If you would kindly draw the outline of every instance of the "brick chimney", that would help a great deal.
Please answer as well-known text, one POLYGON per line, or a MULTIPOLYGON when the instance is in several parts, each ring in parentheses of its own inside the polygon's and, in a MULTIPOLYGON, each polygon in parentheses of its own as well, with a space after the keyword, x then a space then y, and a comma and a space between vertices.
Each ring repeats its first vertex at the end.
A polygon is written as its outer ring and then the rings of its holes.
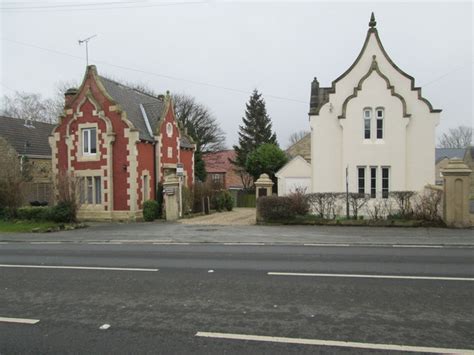
POLYGON ((70 103, 74 97, 78 92, 77 88, 69 88, 65 93, 65 106, 68 107, 69 107, 70 103))

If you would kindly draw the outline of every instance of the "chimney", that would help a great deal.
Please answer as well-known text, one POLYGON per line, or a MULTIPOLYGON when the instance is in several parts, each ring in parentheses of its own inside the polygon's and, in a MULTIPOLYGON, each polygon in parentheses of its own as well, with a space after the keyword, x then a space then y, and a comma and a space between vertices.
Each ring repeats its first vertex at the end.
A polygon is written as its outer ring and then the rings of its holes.
POLYGON ((65 106, 68 108, 71 102, 74 97, 78 92, 77 88, 69 88, 65 93, 65 106))
POLYGON ((311 84, 311 90, 310 107, 310 111, 316 110, 319 105, 320 101, 319 92, 320 92, 319 87, 319 83, 316 76, 311 84))

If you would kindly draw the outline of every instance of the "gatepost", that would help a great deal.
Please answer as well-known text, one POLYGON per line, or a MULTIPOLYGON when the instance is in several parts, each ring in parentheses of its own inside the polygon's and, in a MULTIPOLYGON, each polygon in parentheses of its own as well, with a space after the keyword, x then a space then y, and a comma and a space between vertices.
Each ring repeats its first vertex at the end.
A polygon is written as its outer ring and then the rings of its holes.
MULTIPOLYGON (((266 175, 265 173, 260 175, 259 179, 255 182, 256 190, 256 194, 257 206, 258 204, 258 199, 259 197, 270 196, 272 195, 272 188, 274 184, 267 174, 266 175)), ((257 222, 258 222, 260 218, 259 214, 258 205, 256 214, 257 222)))
POLYGON ((163 185, 165 205, 166 221, 173 221, 178 220, 179 216, 179 182, 178 178, 174 175, 170 175, 165 178, 163 185))
POLYGON ((443 219, 447 226, 454 227, 470 227, 470 221, 469 199, 470 185, 470 180, 469 178, 472 171, 461 159, 456 158, 450 159, 446 168, 441 170, 443 176, 444 182, 443 211, 443 219))

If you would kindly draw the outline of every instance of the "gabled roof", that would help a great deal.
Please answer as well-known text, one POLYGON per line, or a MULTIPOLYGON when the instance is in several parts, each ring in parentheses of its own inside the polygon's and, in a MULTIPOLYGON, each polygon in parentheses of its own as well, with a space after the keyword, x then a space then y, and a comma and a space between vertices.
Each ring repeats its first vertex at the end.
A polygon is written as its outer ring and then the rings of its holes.
POLYGON ((129 87, 107 78, 99 76, 100 81, 109 95, 116 101, 127 114, 127 118, 139 131, 139 135, 140 139, 148 141, 154 141, 153 137, 147 129, 146 119, 148 119, 150 125, 153 130, 162 115, 165 105, 163 100, 129 87), (146 114, 145 118, 139 105, 142 105, 146 114))
POLYGON ((310 175, 311 171, 311 164, 305 159, 301 156, 297 155, 294 157, 286 163, 283 167, 278 170, 275 174, 276 177, 282 177, 284 173, 287 169, 289 169, 295 164, 301 164, 307 168, 310 175))
POLYGON ((415 85, 415 79, 397 66, 389 56, 382 44, 376 26, 377 23, 373 12, 372 12, 366 37, 363 46, 356 59, 346 71, 333 81, 331 87, 320 87, 316 78, 314 78, 311 88, 310 110, 309 115, 319 115, 320 108, 329 102, 329 95, 336 93, 336 83, 345 78, 360 61, 373 35, 383 55, 392 67, 400 74, 410 81, 411 90, 417 92, 418 99, 422 101, 427 105, 430 112, 433 113, 438 113, 442 111, 441 109, 434 109, 431 103, 427 99, 422 96, 421 88, 416 86, 415 85))
POLYGON ((203 155, 203 159, 205 163, 206 173, 224 173, 235 169, 234 165, 228 160, 235 160, 236 155, 234 150, 224 150, 222 151, 208 153, 203 155))
POLYGON ((465 148, 436 148, 435 151, 435 163, 437 163, 442 160, 446 158, 447 159, 458 158, 463 159, 465 154, 466 150, 465 148))
POLYGON ((24 119, 14 118, 4 116, 0 116, 0 135, 9 142, 19 155, 51 157, 51 150, 48 139, 55 126, 52 124, 41 122, 31 122, 31 125, 27 126, 26 127, 24 119))

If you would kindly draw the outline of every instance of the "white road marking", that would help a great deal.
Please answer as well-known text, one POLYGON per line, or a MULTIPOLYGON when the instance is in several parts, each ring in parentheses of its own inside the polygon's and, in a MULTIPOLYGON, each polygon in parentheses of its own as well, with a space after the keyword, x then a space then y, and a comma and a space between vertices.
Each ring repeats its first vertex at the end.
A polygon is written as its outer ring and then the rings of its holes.
POLYGON ((61 242, 47 241, 43 241, 39 242, 30 242, 30 244, 61 244, 61 242))
POLYGON ((155 242, 152 244, 157 245, 188 245, 191 243, 179 242, 155 242))
POLYGON ((262 246, 266 244, 264 243, 249 243, 241 242, 243 243, 235 242, 226 242, 228 243, 223 243, 223 245, 236 246, 262 246))
POLYGON ((399 248, 444 248, 444 246, 438 245, 409 245, 411 244, 406 245, 400 244, 396 244, 398 245, 392 245, 392 247, 399 248))
POLYGON ((160 269, 148 268, 132 268, 110 267, 98 267, 76 266, 61 266, 39 265, 28 265, 6 264, 0 264, 0 267, 9 268, 28 268, 51 269, 64 269, 87 270, 93 270, 116 271, 136 271, 155 272, 160 269))
POLYGON ((203 337, 224 339, 253 341, 272 342, 292 344, 314 345, 336 347, 365 349, 384 350, 388 350, 410 352, 437 353, 444 354, 448 353, 453 354, 474 354, 474 350, 470 349, 457 349, 433 347, 413 346, 405 345, 383 344, 339 341, 313 339, 279 337, 239 334, 207 332, 197 332, 194 336, 203 337))
POLYGON ((456 281, 474 281, 474 278, 448 277, 419 276, 392 275, 387 275, 353 274, 342 274, 320 273, 303 273, 281 272, 268 272, 267 274, 271 276, 295 276, 318 277, 332 277, 355 278, 365 278, 388 279, 402 279, 425 280, 433 280, 456 281))
MULTIPOLYGON (((349 247, 352 245, 348 244, 344 244, 334 243, 333 244, 329 243, 306 243, 308 244, 304 244, 304 246, 311 246, 334 247, 349 247)), ((353 245, 356 246, 358 245, 353 245)))
POLYGON ((98 328, 101 330, 106 330, 110 328, 110 324, 104 324, 98 328))
POLYGON ((0 322, 14 323, 27 324, 35 324, 39 322, 41 320, 33 319, 15 318, 4 317, 0 317, 0 322))

